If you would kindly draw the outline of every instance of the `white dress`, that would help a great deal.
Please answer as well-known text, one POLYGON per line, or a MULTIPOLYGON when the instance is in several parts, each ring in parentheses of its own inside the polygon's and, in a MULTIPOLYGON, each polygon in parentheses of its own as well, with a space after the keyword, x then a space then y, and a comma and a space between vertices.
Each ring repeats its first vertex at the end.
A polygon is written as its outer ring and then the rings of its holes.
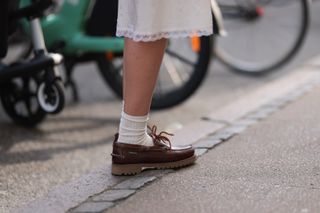
POLYGON ((164 38, 174 38, 209 35, 212 34, 213 27, 212 26, 212 18, 210 6, 210 0, 119 0, 117 27, 117 36, 130 38, 136 41, 152 41, 164 38))

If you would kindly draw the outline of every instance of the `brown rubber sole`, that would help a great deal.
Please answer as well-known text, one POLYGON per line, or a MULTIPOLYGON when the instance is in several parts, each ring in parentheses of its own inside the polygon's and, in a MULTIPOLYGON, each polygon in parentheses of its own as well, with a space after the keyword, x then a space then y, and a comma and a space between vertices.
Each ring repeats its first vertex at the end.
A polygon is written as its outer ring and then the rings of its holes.
POLYGON ((184 167, 192 164, 196 161, 196 157, 195 155, 193 156, 183 160, 172 162, 166 163, 146 164, 112 164, 112 174, 115 175, 134 175, 139 173, 146 169, 171 169, 184 167))

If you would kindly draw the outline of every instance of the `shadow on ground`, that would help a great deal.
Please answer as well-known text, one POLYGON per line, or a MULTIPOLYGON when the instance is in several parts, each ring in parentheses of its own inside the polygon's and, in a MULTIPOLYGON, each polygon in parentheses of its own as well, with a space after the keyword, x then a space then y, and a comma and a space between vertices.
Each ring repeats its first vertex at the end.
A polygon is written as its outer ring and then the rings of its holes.
POLYGON ((95 131, 105 129, 118 123, 118 118, 104 118, 92 116, 66 116, 60 117, 54 117, 46 120, 43 124, 36 128, 23 128, 6 121, 0 121, 0 165, 16 164, 37 161, 45 161, 50 159, 55 155, 62 153, 72 152, 76 150, 84 150, 105 145, 108 142, 113 141, 109 134, 96 137, 95 131))

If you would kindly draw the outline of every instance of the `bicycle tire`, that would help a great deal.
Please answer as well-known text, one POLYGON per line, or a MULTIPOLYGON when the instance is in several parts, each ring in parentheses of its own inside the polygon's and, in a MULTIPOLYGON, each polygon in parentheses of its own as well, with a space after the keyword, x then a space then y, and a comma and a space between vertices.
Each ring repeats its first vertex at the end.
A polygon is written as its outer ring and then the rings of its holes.
POLYGON ((230 68, 231 71, 242 74, 257 75, 266 74, 276 70, 280 68, 289 62, 298 52, 301 48, 306 37, 308 31, 310 18, 310 10, 308 0, 298 0, 301 4, 301 10, 302 14, 301 19, 301 27, 295 41, 284 55, 274 62, 264 66, 260 66, 256 65, 256 66, 243 62, 231 56, 224 52, 222 48, 219 48, 218 44, 216 48, 214 54, 219 61, 223 64, 230 68))
MULTIPOLYGON (((211 54, 214 41, 213 36, 204 36, 200 38, 201 43, 196 64, 188 81, 185 82, 182 87, 176 89, 172 91, 168 92, 164 94, 158 95, 156 89, 153 97, 151 107, 152 110, 157 110, 169 108, 180 104, 186 100, 192 95, 193 95, 202 83, 208 71, 209 63, 211 58, 211 54)), ((111 61, 106 58, 104 54, 99 54, 96 60, 101 74, 106 83, 115 93, 118 97, 122 98, 122 77, 119 73, 115 68, 111 61)))
MULTIPOLYGON (((47 113, 42 110, 38 103, 36 103, 37 109, 30 110, 27 114, 22 114, 16 108, 17 104, 15 100, 20 99, 31 102, 32 96, 35 101, 36 99, 35 91, 33 96, 29 87, 26 91, 26 88, 18 87, 13 80, 1 86, 0 93, 0 97, 2 105, 4 110, 14 123, 18 124, 18 125, 30 128, 37 126, 40 123, 46 118, 47 113)), ((28 77, 34 80, 39 84, 38 78, 34 77, 28 77)))

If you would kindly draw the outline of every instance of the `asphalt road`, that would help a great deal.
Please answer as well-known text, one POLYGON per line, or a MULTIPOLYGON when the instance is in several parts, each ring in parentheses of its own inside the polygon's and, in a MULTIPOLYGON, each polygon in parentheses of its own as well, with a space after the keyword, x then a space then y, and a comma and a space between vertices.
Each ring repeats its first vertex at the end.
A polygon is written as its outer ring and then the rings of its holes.
MULTIPOLYGON (((25 203, 42 196, 55 186, 77 177, 101 165, 110 163, 110 155, 112 138, 117 129, 121 103, 104 84, 97 72, 95 66, 91 64, 85 64, 76 68, 75 76, 80 88, 81 103, 77 105, 70 104, 59 116, 50 117, 36 129, 23 129, 12 124, 1 109, 0 114, 0 212, 6 212, 25 203)), ((151 113, 151 123, 157 124, 161 127, 178 128, 212 111, 231 103, 245 94, 293 70, 293 68, 314 56, 318 55, 320 46, 319 38, 320 32, 320 5, 316 2, 312 7, 313 14, 311 28, 304 47, 295 60, 283 69, 270 75, 259 78, 237 75, 229 71, 225 67, 213 60, 210 67, 210 73, 203 85, 196 94, 182 105, 169 110, 151 113)))

